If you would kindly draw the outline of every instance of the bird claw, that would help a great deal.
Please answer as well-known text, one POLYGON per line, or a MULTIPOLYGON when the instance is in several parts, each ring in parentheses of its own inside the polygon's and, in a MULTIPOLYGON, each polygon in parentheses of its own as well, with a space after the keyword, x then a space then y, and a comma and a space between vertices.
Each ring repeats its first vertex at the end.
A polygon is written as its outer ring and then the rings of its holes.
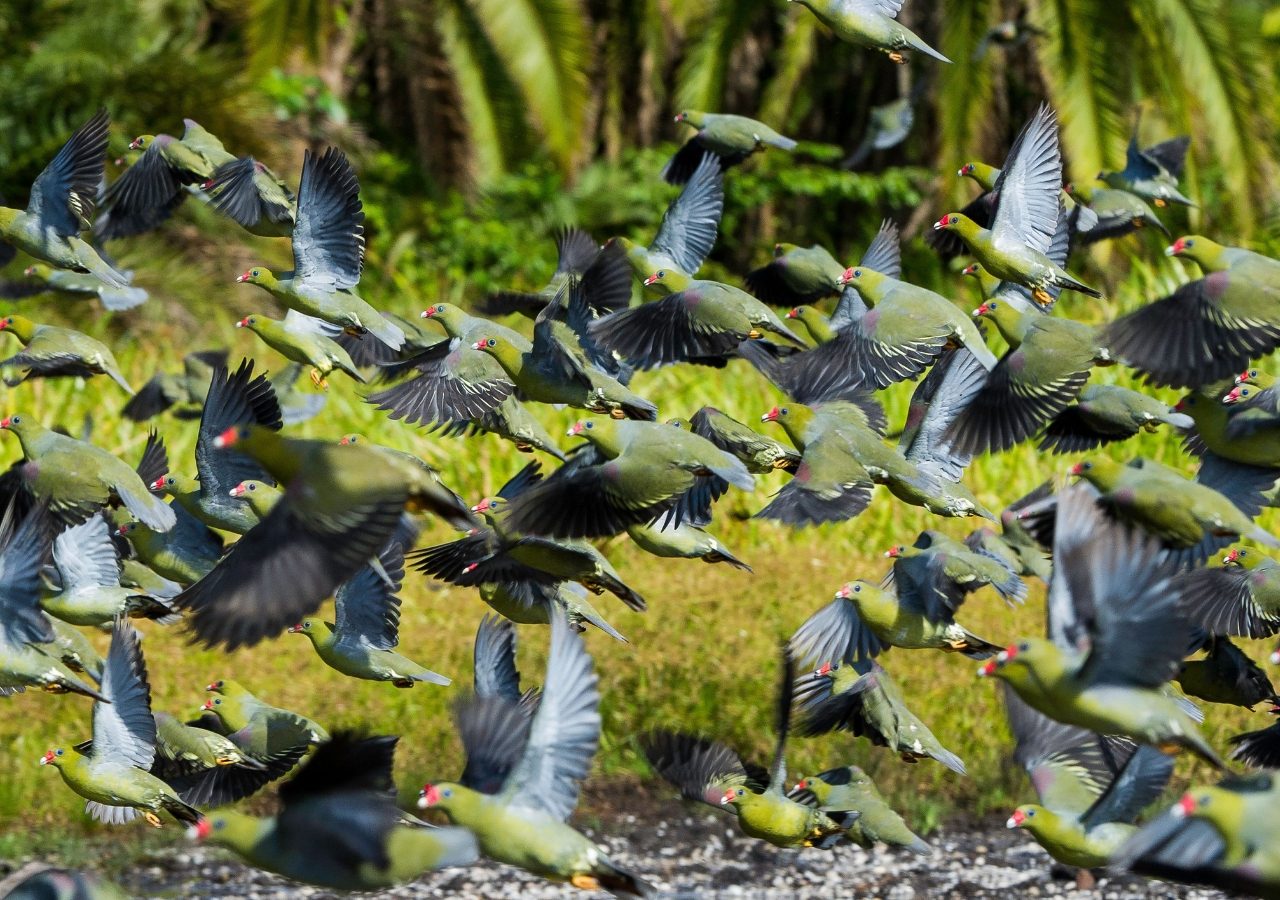
POLYGON ((516 442, 515 446, 518 452, 527 453, 532 453, 535 448, 531 444, 516 442))
POLYGON ((318 369, 314 368, 310 370, 310 379, 315 386, 326 391, 328 390, 328 385, 327 380, 318 369))
POLYGON ((160 818, 153 812, 148 811, 144 811, 144 817, 148 824, 155 828, 161 828, 163 824, 160 818))
POLYGON ((216 766, 222 767, 235 765, 240 761, 236 759, 228 756, 219 756, 214 759, 216 766))
POLYGON ((751 339, 760 339, 763 337, 763 333, 759 330, 754 328, 748 332, 747 337, 751 339))
POLYGON ((601 890, 601 885, 599 879, 594 876, 583 873, 578 873, 571 876, 570 883, 575 887, 583 890, 592 891, 597 891, 601 890))
POLYGON ((1053 297, 1047 291, 1042 288, 1036 288, 1033 292, 1033 297, 1038 304, 1043 307, 1047 307, 1053 304, 1053 297))
POLYGON ((1167 201, 1161 198, 1155 198, 1154 201, 1155 205, 1159 208, 1163 208, 1167 206, 1167 201))
POLYGON ((617 408, 609 409, 609 416, 613 419, 620 420, 626 418, 626 413, 621 409, 617 408))
POLYGON ((900 65, 906 64, 906 60, 902 52, 896 51, 892 51, 887 54, 889 59, 893 62, 900 65))

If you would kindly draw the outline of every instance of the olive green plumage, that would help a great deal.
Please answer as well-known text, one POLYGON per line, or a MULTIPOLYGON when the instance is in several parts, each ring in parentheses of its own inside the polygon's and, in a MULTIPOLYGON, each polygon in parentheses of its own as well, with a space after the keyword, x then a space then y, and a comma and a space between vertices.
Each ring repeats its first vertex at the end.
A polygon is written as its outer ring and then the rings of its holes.
POLYGON ((1080 452, 1117 441, 1125 440, 1142 432, 1156 432, 1162 424, 1182 431, 1194 427, 1194 419, 1173 409, 1157 398, 1117 385, 1094 384, 1085 386, 1074 403, 1056 415, 1048 424, 1039 445, 1040 449, 1058 453, 1080 452))
POLYGON ((841 40, 885 53, 895 63, 906 64, 905 51, 915 51, 946 63, 952 62, 929 45, 907 27, 896 21, 905 0, 796 0, 808 9, 841 40))
POLYGON ((97 296, 105 310, 115 312, 134 308, 145 302, 149 295, 145 289, 134 286, 119 287, 108 284, 92 275, 64 269, 56 269, 44 263, 36 263, 25 268, 23 274, 28 278, 37 280, 55 294, 66 296, 97 296))
POLYGON ((1175 680, 1185 694, 1208 702, 1240 706, 1250 710, 1260 702, 1280 704, 1280 698, 1265 671, 1227 637, 1217 636, 1208 639, 1205 645, 1206 655, 1198 659, 1189 659, 1184 662, 1175 680))
POLYGON ((590 624, 616 640, 628 644, 627 639, 603 618, 590 602, 587 588, 575 582, 562 581, 549 585, 527 582, 502 581, 482 583, 479 587, 480 598, 503 617, 519 624, 549 625, 557 610, 564 616, 569 625, 577 630, 584 630, 586 624, 590 624))
POLYGON ((706 155, 715 156, 723 169, 738 164, 754 153, 765 148, 773 148, 789 152, 796 149, 798 143, 782 135, 764 123, 741 115, 712 113, 695 110, 683 110, 674 117, 676 122, 694 128, 696 132, 665 166, 662 175, 671 184, 683 184, 690 181, 706 155))
POLYGON ((1280 261, 1248 249, 1220 244, 1198 234, 1180 236, 1165 251, 1167 256, 1190 260, 1198 264, 1204 273, 1229 272, 1251 282, 1273 290, 1280 289, 1280 261))
MULTIPOLYGON (((807 248, 788 243, 775 244, 773 259, 767 264, 747 274, 744 280, 748 290, 764 302, 777 306, 792 307, 805 305, 838 292, 837 282, 845 267, 823 246, 815 244, 807 248)), ((813 330, 808 321, 802 318, 802 323, 813 330)))
POLYGON ((1178 186, 1190 140, 1187 136, 1176 137, 1144 149, 1139 147, 1137 122, 1134 128, 1126 153, 1125 168, 1119 171, 1102 171, 1096 177, 1112 188, 1127 191, 1155 203, 1158 208, 1172 203, 1193 207, 1195 203, 1181 193, 1178 186))
POLYGON ((315 746, 329 739, 329 733, 316 722, 298 713, 270 705, 250 692, 238 682, 228 679, 221 679, 209 684, 206 690, 217 695, 206 701, 201 708, 214 714, 230 734, 234 735, 237 744, 254 758, 266 759, 300 746, 315 746))
POLYGON ((21 352, 0 362, 0 371, 6 384, 12 388, 30 378, 43 377, 89 377, 96 374, 106 374, 132 396, 134 391, 125 378, 111 350, 99 341, 73 329, 36 323, 20 315, 10 314, 0 318, 0 330, 12 334, 24 346, 21 352))
POLYGON ((1080 244, 1087 245, 1101 240, 1121 237, 1134 232, 1153 229, 1169 238, 1170 232, 1142 197, 1128 191, 1105 187, 1095 183, 1080 183, 1068 186, 1068 192, 1090 209, 1098 217, 1098 224, 1080 236, 1080 244))
POLYGON ((904 848, 923 855, 932 854, 930 846, 914 833, 898 813, 888 804, 866 772, 856 766, 850 765, 825 771, 799 780, 789 794, 791 798, 803 802, 810 796, 821 807, 848 809, 859 813, 858 819, 844 832, 847 840, 868 850, 877 842, 904 848))
POLYGON ((123 408, 122 414, 131 420, 141 422, 172 408, 175 416, 180 419, 199 418, 210 385, 213 372, 219 365, 226 366, 227 352, 219 350, 208 350, 189 353, 183 357, 181 372, 162 371, 151 377, 123 408))
POLYGON ((727 563, 735 568, 751 572, 751 567, 737 558, 716 538, 701 528, 685 523, 675 527, 665 528, 651 523, 630 525, 627 529, 628 534, 636 544, 646 551, 658 557, 698 559, 708 563, 727 563))
POLYGON ((343 372, 362 384, 366 380, 356 367, 349 354, 325 330, 329 327, 324 323, 291 310, 284 320, 275 320, 260 314, 251 315, 238 320, 237 327, 254 331, 266 344, 290 360, 312 368, 312 382, 327 390, 327 376, 336 370, 343 372))
POLYGON ((112 267, 79 233, 91 224, 102 179, 109 127, 109 117, 105 109, 100 109, 66 143, 33 184, 27 209, 21 210, 0 206, 0 240, 37 259, 62 269, 88 273, 115 288, 128 288, 129 280, 112 267))
POLYGON ((54 432, 26 414, 12 414, 0 420, 0 428, 17 436, 26 460, 22 470, 25 484, 37 498, 47 503, 51 512, 68 523, 81 521, 112 500, 118 500, 143 523, 156 530, 165 531, 173 527, 176 521, 175 513, 158 498, 152 495, 136 471, 114 456, 91 444, 54 432))
POLYGON ((1253 638, 1269 637, 1280 631, 1280 563, 1253 548, 1234 548, 1223 557, 1221 566, 1199 568, 1185 574, 1180 579, 1184 608, 1193 622, 1211 634, 1253 638))

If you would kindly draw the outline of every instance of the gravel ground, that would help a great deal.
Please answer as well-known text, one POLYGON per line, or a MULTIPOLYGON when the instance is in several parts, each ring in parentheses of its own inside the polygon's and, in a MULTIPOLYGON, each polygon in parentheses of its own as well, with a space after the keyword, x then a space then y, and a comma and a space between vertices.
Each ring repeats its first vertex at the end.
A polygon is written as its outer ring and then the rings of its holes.
MULTIPOLYGON (((869 851, 844 846, 832 852, 779 850, 741 835, 732 819, 670 803, 658 803, 642 817, 630 815, 608 822, 606 834, 583 829, 610 848, 612 858, 646 878, 669 898, 824 898, 861 897, 894 900, 948 897, 978 898, 1045 897, 1108 900, 1127 898, 1222 898, 1222 893, 1133 878, 1101 876, 1093 890, 1078 890, 1072 873, 1052 873, 1048 856, 1021 833, 1008 831, 995 819, 981 827, 940 830, 929 837, 936 854, 927 858, 880 848, 869 851)), ((243 865, 226 853, 205 847, 181 846, 144 858, 120 880, 129 895, 140 898, 241 898, 245 900, 334 897, 331 892, 295 885, 243 865)), ((485 900, 604 897, 540 880, 508 866, 482 863, 434 873, 408 886, 365 896, 383 898, 481 898, 485 900)))

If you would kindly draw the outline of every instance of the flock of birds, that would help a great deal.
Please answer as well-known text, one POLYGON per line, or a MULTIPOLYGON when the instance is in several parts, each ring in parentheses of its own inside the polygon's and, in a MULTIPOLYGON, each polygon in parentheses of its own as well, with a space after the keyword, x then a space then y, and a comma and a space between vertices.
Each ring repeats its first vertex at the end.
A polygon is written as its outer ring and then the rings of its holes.
MULTIPOLYGON (((650 554, 749 568, 705 529, 719 497, 779 468, 792 477, 756 515, 795 528, 856 518, 882 484, 902 503, 985 521, 962 542, 931 530, 892 551, 885 581, 847 583, 782 648, 775 756, 765 770, 716 740, 665 730, 638 739, 653 769, 686 796, 735 815, 743 833, 784 848, 885 844, 931 853, 858 767, 842 765, 787 786, 787 736, 849 731, 910 761, 932 759, 963 776, 965 764, 930 732, 879 660, 892 648, 961 652, 1003 684, 1016 755, 1039 799, 1010 816, 1061 862, 1084 869, 1107 866, 1280 895, 1279 788, 1280 724, 1234 738, 1232 757, 1256 771, 1191 791, 1141 828, 1134 823, 1165 787, 1179 749, 1222 769, 1190 698, 1243 706, 1280 702, 1266 674, 1231 641, 1280 633, 1280 563, 1246 546, 1204 563, 1239 540, 1280 546, 1253 518, 1273 502, 1280 473, 1280 409, 1273 377, 1249 366, 1280 346, 1280 262, 1195 235, 1178 238, 1166 252, 1197 263, 1204 276, 1098 329, 1057 313, 1061 291, 1100 295, 1066 270, 1071 248, 1163 226, 1155 210, 1190 201, 1177 189, 1187 138, 1129 151, 1125 169, 1064 190, 1056 116, 1044 106, 1026 123, 1000 169, 974 161, 958 170, 983 188, 967 209, 939 217, 928 242, 947 260, 967 253, 985 299, 973 313, 901 276, 897 227, 886 221, 857 266, 843 266, 825 248, 778 244, 773 261, 745 277, 746 290, 696 276, 717 238, 726 170, 766 147, 789 152, 796 142, 749 118, 685 110, 676 119, 696 131, 663 172, 682 188, 649 246, 564 231, 558 270, 541 292, 494 294, 475 312, 437 302, 412 321, 376 310, 358 295, 364 237, 358 179, 342 152, 306 153, 298 192, 253 157, 236 157, 191 119, 182 134, 137 137, 135 162, 102 190, 109 121, 102 110, 77 131, 35 182, 25 211, 0 207, 0 241, 36 260, 25 272, 44 291, 94 295, 112 311, 147 299, 98 247, 158 227, 188 198, 209 204, 255 234, 291 238, 294 270, 251 267, 236 280, 265 289, 286 312, 282 320, 255 313, 238 321, 291 363, 274 382, 220 353, 196 353, 134 393, 108 347, 80 332, 8 314, 0 322, 24 347, 0 364, 5 381, 105 375, 130 394, 127 416, 200 418, 194 466, 173 465, 154 431, 137 466, 44 424, 41 410, 12 412, 0 420, 23 454, 0 479, 0 691, 34 688, 92 698, 92 740, 43 755, 99 822, 175 819, 258 867, 329 889, 375 889, 483 856, 586 889, 644 896, 655 890, 568 823, 600 739, 599 682, 579 634, 587 625, 625 641, 587 598, 607 591, 636 611, 647 605, 590 541, 626 533, 650 554), (418 806, 443 812, 451 827, 433 828, 395 806, 392 737, 333 733, 228 681, 213 682, 201 719, 187 723, 151 709, 146 664, 132 618, 181 623, 195 642, 232 651, 288 632, 306 635, 324 663, 349 676, 397 685, 450 683, 396 650, 405 567, 478 592, 493 609, 476 632, 474 687, 454 708, 468 762, 457 781, 425 784, 418 806), (547 476, 531 462, 494 496, 469 507, 423 460, 352 434, 321 441, 287 437, 282 426, 320 414, 331 377, 363 381, 389 382, 366 397, 396 420, 453 435, 488 432, 563 463, 547 476), (736 357, 758 370, 786 397, 761 415, 789 438, 784 443, 712 407, 660 422, 657 404, 628 387, 633 372, 674 364, 723 368, 736 357), (1053 453, 1089 453, 1057 494, 1047 485, 994 514, 962 482, 969 461, 1037 437, 1053 453), (1011 604, 1024 602, 1031 577, 1047 582, 1047 634, 1000 647, 956 621, 965 597, 988 584, 1011 604), (1145 458, 1120 463, 1090 451, 1166 425, 1201 462, 1195 480, 1145 458), (515 663, 516 623, 550 625, 550 652, 541 690, 523 689, 515 663), (1117 364, 1187 393, 1174 409, 1134 389, 1088 383, 1093 367, 1117 364), (891 444, 875 391, 921 375, 899 440, 891 444), (590 412, 569 430, 585 442, 565 454, 528 405, 559 404, 590 412), (227 809, 289 774, 273 817, 227 809), (461 537, 415 550, 423 514, 445 519, 461 537), (480 313, 532 316, 532 336, 480 313), (111 630, 104 660, 79 627, 111 630), (984 341, 988 322, 1009 347, 998 359, 984 341), (635 278, 659 297, 632 305, 635 278), (333 595, 333 623, 314 614, 333 595)), ((901 3, 801 0, 844 37, 886 50, 937 54, 892 19, 901 3), (878 31, 851 32, 854 13, 879 16, 878 31)))

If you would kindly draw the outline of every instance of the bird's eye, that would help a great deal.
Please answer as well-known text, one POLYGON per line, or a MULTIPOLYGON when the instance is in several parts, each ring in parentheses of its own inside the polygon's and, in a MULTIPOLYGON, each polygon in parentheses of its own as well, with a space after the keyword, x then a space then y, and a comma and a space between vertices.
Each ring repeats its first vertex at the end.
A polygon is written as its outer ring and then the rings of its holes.
POLYGON ((586 428, 585 429, 591 430, 594 426, 592 422, 586 422, 584 426, 586 428))
POLYGON ((247 486, 247 490, 251 492, 256 490, 256 485, 254 484, 250 484, 248 485, 247 486))
POLYGON ((1237 558, 1242 558, 1246 556, 1249 551, 1242 549, 1237 552, 1237 558))
POLYGON ((1207 807, 1210 802, 1210 796, 1204 795, 1199 798, 1197 802, 1199 806, 1203 807, 1207 807))
POLYGON ((491 348, 496 346, 496 339, 491 338, 486 341, 486 345, 491 348))
POLYGON ((21 416, 14 415, 16 416, 11 417, 11 423, 15 425, 21 424, 22 420, 21 416))
POLYGON ((738 788, 735 792, 736 796, 740 796, 738 797, 744 796, 745 792, 743 788, 738 788))
POLYGON ((853 592, 856 593, 860 593, 861 589, 861 585, 855 585, 853 588, 853 592))
POLYGON ((659 270, 656 274, 658 279, 664 279, 666 274, 665 270, 659 270))
POLYGON ((784 416, 789 414, 789 408, 784 407, 779 410, 779 414, 784 416))
POLYGON ((1242 388, 1240 396, 1245 397, 1249 396, 1250 391, 1246 388, 1242 388))
POLYGON ((949 224, 953 224, 951 225, 957 224, 958 220, 959 219, 955 216, 951 216, 950 218, 949 216, 949 224))
POLYGON ((862 275, 862 271, 860 268, 856 268, 853 272, 853 278, 860 278, 862 275))
POLYGON ((1029 818, 1034 817, 1035 813, 1035 810, 1028 810, 1026 813, 1027 818, 1029 818))
POLYGON ((1184 242, 1184 247, 1191 247, 1195 245, 1195 241, 1193 239, 1189 239, 1184 242))
POLYGON ((212 830, 218 831, 223 830, 226 826, 226 820, 219 818, 212 821, 212 830))
POLYGON ((443 798, 448 799, 452 797, 453 793, 451 788, 444 788, 440 793, 443 798))
POLYGON ((1093 466, 1092 462, 1085 462, 1081 464, 1081 469, 1085 471, 1091 470, 1093 466))
POLYGON ((251 276, 256 278, 260 276, 260 270, 255 268, 256 269, 251 270, 251 276))
POLYGON ((64 755, 64 751, 62 749, 58 749, 54 752, 56 756, 62 756, 64 755))
POLYGON ((1030 648, 1029 643, 1023 642, 1018 645, 1018 652, 1023 653, 1028 652, 1030 648))
POLYGON ((304 621, 303 626, 304 630, 309 630, 309 629, 311 625, 310 621, 304 621))
POLYGON ((213 701, 215 706, 221 705, 223 701, 219 698, 213 701))
POLYGON ((434 310, 438 313, 441 313, 445 311, 445 304, 437 304, 434 310))
POLYGON ((994 309, 998 308, 998 302, 993 300, 987 303, 988 309, 994 309))

